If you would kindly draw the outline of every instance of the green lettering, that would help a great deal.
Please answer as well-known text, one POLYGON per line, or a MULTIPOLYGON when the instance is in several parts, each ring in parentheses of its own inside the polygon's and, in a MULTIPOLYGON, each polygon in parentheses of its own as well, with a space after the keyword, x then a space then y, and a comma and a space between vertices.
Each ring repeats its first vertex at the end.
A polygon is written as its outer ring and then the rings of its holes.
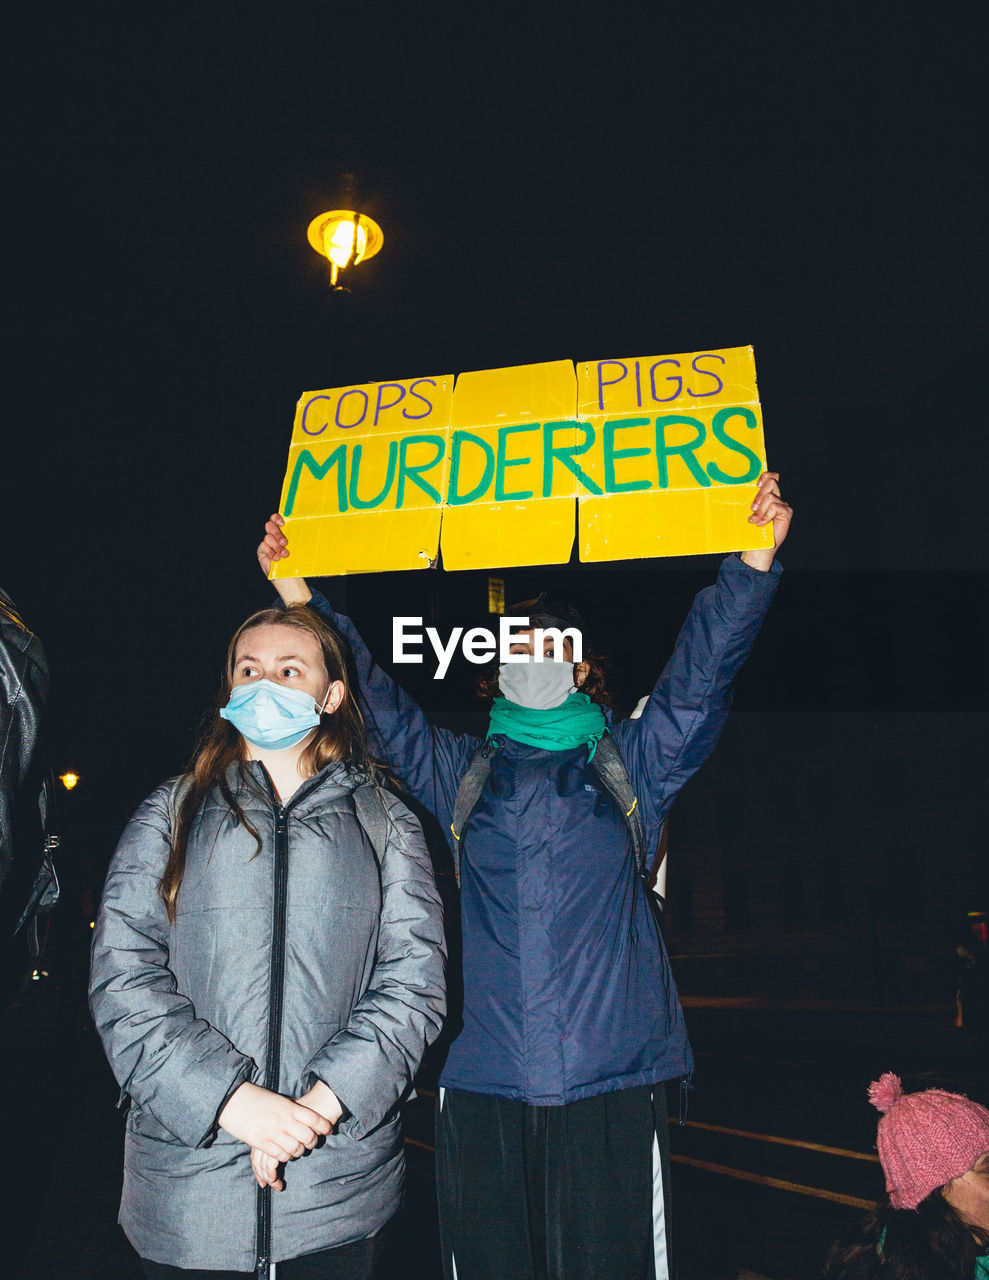
POLYGON ((526 500, 534 496, 533 491, 506 492, 504 487, 505 471, 509 466, 522 465, 531 461, 530 457, 506 459, 507 438, 513 434, 538 430, 539 423, 527 424, 507 425, 499 428, 498 435, 495 486, 495 500, 500 501, 526 500))
POLYGON ((609 493, 626 492, 651 488, 651 482, 647 479, 619 482, 615 476, 615 459, 646 456, 652 451, 647 447, 638 447, 615 450, 615 431, 649 424, 649 418, 633 418, 631 419, 610 419, 605 421, 603 435, 603 446, 605 491, 609 493))
POLYGON ((704 487, 710 487, 711 482, 694 456, 694 451, 701 446, 706 438, 706 429, 703 422, 695 418, 683 415, 662 415, 656 418, 656 452, 657 456, 659 489, 669 488, 668 457, 675 454, 680 456, 697 482, 704 487), (694 440, 678 445, 667 445, 665 438, 665 426, 675 424, 694 426, 695 430, 694 440))
POLYGON ((347 511, 346 482, 346 444, 340 444, 329 454, 324 463, 319 464, 308 449, 303 449, 298 455, 289 487, 284 514, 286 518, 291 516, 298 487, 304 467, 308 469, 316 480, 323 480, 332 465, 337 465, 338 508, 341 513, 347 511))
POLYGON ((355 509, 372 509, 382 504, 391 488, 395 475, 397 455, 397 444, 395 440, 390 440, 388 448, 388 459, 385 483, 380 492, 372 500, 362 500, 358 494, 359 472, 363 449, 360 443, 356 444, 353 450, 349 486, 349 497, 351 506, 355 509))
POLYGON ((707 464, 707 472, 718 483, 735 485, 748 483, 757 478, 762 470, 762 463, 758 456, 746 446, 728 435, 725 426, 727 419, 735 415, 741 416, 750 430, 757 427, 756 414, 750 409, 742 406, 722 408, 714 417, 712 423, 712 433, 725 446, 749 460, 749 467, 743 475, 736 477, 725 474, 713 461, 707 464))
POLYGON ((576 461, 576 457, 588 451, 594 445, 595 435, 593 426, 588 423, 576 423, 569 421, 562 422, 548 422, 543 425, 543 477, 542 496, 547 497, 551 495, 553 487, 553 464, 556 459, 569 469, 590 493, 600 495, 603 491, 592 478, 586 474, 576 461), (553 442, 554 431, 562 429, 569 429, 575 427, 583 432, 583 443, 557 447, 553 442))
POLYGON ((477 500, 489 488, 495 469, 495 454, 491 446, 480 437, 469 432, 457 430, 453 433, 451 445, 451 455, 450 476, 447 501, 449 505, 467 505, 477 500), (485 452, 484 472, 478 484, 468 494, 458 494, 458 486, 461 463, 462 445, 468 441, 478 446, 485 452))
POLYGON ((422 478, 422 472, 429 470, 436 466, 443 456, 445 443, 442 436, 429 434, 404 436, 400 441, 396 498, 396 509, 403 509, 406 477, 410 480, 438 505, 441 501, 441 496, 438 490, 422 478), (407 458, 408 450, 414 444, 425 444, 434 446, 434 456, 427 462, 409 466, 407 458))

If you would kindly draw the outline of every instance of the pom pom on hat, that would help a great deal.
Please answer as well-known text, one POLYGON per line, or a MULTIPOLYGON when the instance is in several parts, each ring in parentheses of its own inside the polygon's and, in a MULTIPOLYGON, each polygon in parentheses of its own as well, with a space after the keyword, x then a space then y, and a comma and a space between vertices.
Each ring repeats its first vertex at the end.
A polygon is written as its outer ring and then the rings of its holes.
POLYGON ((989 1152, 989 1110, 961 1095, 934 1088, 911 1094, 903 1093, 901 1080, 892 1073, 884 1073, 868 1090, 870 1102, 883 1114, 878 1126, 877 1147, 892 1207, 896 1209, 913 1209, 933 1191, 971 1169, 982 1154, 989 1152))
POLYGON ((891 1072, 887 1072, 880 1076, 879 1080, 872 1083, 869 1087, 868 1092, 869 1100, 884 1116, 898 1100, 904 1096, 900 1078, 891 1072))

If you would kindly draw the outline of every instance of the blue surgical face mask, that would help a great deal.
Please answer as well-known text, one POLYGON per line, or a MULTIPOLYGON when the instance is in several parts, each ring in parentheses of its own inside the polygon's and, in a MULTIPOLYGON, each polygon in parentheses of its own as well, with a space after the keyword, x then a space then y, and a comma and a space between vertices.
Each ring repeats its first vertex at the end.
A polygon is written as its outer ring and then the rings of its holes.
POLYGON ((311 729, 319 724, 322 709, 316 703, 312 695, 302 690, 281 685, 264 679, 260 679, 236 686, 232 691, 226 707, 220 710, 220 716, 229 721, 252 745, 269 750, 282 750, 298 744, 311 729))

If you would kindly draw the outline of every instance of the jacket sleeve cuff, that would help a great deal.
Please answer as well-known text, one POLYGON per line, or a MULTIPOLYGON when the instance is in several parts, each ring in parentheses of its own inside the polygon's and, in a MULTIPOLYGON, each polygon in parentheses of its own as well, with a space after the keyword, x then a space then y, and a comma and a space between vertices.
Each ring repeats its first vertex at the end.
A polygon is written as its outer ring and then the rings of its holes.
POLYGON ((754 581, 763 581, 776 583, 783 571, 783 567, 779 559, 775 558, 768 570, 761 570, 749 565, 741 558, 742 553, 736 552, 726 557, 722 564, 722 571, 737 572, 754 581))
POLYGON ((320 1080, 332 1089, 343 1109, 343 1113, 336 1130, 359 1141, 378 1127, 396 1106, 411 1083, 409 1078, 402 1088, 389 1072, 378 1074, 372 1066, 365 1067, 359 1060, 359 1053, 355 1062, 345 1062, 342 1055, 335 1056, 332 1062, 314 1062, 306 1071, 303 1082, 307 1090, 320 1080))
POLYGON ((187 1087, 163 1092, 149 1103, 149 1108, 160 1122, 186 1146, 197 1148, 209 1146, 216 1136, 219 1115, 234 1092, 244 1082, 251 1079, 254 1069, 254 1061, 234 1052, 234 1063, 227 1059, 209 1063, 206 1070, 190 1072, 186 1077, 187 1087))

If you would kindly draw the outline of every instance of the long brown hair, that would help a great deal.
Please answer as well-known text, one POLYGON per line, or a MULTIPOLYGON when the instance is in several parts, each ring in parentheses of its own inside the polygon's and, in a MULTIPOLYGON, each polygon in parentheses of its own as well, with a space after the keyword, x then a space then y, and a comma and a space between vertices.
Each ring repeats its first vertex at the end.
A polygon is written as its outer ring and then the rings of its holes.
POLYGON ((311 635, 318 643, 329 680, 344 683, 344 696, 336 712, 322 716, 315 735, 300 757, 299 766, 303 775, 310 778, 333 761, 348 761, 377 781, 381 772, 369 751, 367 730, 361 710, 350 686, 344 649, 334 632, 303 604, 284 609, 270 608, 255 613, 237 628, 228 646, 222 684, 214 708, 206 719, 186 777, 188 782, 176 814, 170 854, 159 888, 170 920, 174 921, 176 903, 184 872, 189 838, 194 820, 211 789, 215 786, 237 825, 241 824, 251 833, 261 850, 261 837, 245 815, 226 777, 231 765, 238 764, 241 782, 255 791, 256 786, 243 767, 248 757, 245 740, 232 724, 219 716, 219 710, 227 704, 233 684, 234 662, 238 643, 247 631, 270 624, 294 627, 311 635))

